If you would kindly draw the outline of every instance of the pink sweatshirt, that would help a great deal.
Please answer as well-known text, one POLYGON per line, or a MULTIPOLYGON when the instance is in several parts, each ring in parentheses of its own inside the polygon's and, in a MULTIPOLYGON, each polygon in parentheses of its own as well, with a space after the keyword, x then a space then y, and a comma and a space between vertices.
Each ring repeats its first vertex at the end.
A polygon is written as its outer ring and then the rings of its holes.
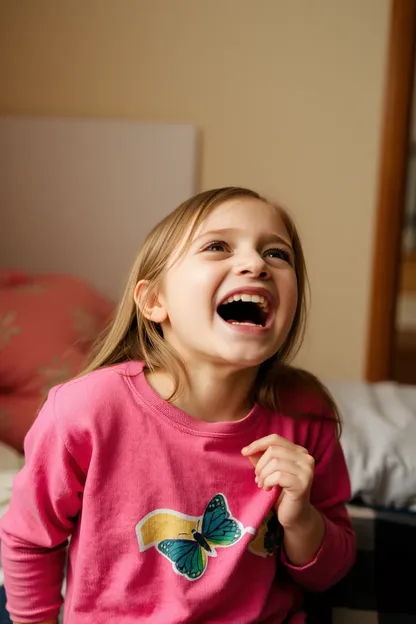
MULTIPOLYGON (((27 624, 57 617, 62 603, 61 590, 68 536, 70 540, 64 613, 65 624, 135 624, 149 620, 154 624, 193 622, 215 623, 303 623, 301 587, 321 591, 342 578, 354 560, 355 542, 344 504, 350 497, 349 481, 342 451, 334 435, 334 426, 326 421, 300 420, 256 406, 241 422, 209 423, 198 421, 161 399, 148 385, 140 363, 129 363, 97 371, 84 377, 54 388, 25 441, 26 465, 15 480, 10 508, 1 523, 2 556, 9 610, 13 619, 27 624), (314 560, 304 567, 294 567, 289 563, 280 544, 282 536, 273 509, 276 493, 258 490, 250 461, 241 455, 241 449, 253 441, 274 432, 309 449, 317 462, 311 502, 323 513, 326 529, 324 541, 314 560)), ((294 411, 322 413, 322 404, 317 399, 299 394, 291 398, 294 411)))

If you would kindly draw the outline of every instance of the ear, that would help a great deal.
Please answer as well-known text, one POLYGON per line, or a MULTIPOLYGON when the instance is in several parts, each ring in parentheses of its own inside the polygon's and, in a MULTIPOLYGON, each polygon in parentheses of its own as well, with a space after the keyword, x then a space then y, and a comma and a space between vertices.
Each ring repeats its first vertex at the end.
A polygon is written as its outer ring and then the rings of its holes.
POLYGON ((167 318, 167 312, 157 293, 149 288, 149 282, 146 280, 140 280, 136 285, 134 292, 134 300, 141 313, 149 320, 156 323, 163 323, 167 318))

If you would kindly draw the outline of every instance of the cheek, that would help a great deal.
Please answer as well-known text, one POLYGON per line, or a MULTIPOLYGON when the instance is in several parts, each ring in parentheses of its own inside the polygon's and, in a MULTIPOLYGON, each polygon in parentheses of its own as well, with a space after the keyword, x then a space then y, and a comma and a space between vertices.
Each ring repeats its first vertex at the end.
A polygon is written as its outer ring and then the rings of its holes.
POLYGON ((183 298, 197 300, 202 304, 204 300, 208 301, 214 296, 221 282, 221 276, 218 271, 214 271, 212 267, 201 265, 190 267, 188 270, 177 275, 169 286, 168 293, 169 298, 175 297, 180 293, 183 298))
POLYGON ((171 272, 165 282, 161 291, 163 302, 173 321, 173 317, 188 318, 190 314, 194 320, 198 317, 198 312, 205 314, 208 308, 211 309, 211 303, 221 280, 216 278, 215 272, 208 270, 205 266, 189 267, 184 266, 179 270, 171 272))
POLYGON ((291 273, 287 275, 285 280, 281 282, 279 292, 280 290, 280 303, 289 309, 296 309, 297 304, 298 300, 298 292, 297 279, 295 273, 291 273))
POLYGON ((283 324, 285 331, 290 331, 296 312, 298 301, 298 291, 297 282, 296 278, 293 280, 288 280, 280 290, 279 294, 280 298, 279 308, 280 312, 276 318, 281 318, 279 322, 283 324))

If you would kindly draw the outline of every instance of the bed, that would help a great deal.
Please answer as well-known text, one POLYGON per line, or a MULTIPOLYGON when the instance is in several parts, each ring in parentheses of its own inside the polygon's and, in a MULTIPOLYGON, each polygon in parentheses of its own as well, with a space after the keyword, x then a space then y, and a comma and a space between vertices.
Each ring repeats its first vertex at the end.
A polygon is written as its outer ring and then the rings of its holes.
POLYGON ((416 603, 414 562, 416 558, 416 386, 385 382, 377 384, 334 382, 328 385, 340 410, 343 427, 341 441, 349 470, 354 501, 349 510, 357 535, 358 553, 355 565, 351 572, 339 585, 315 602, 319 614, 313 622, 324 624, 406 624, 416 623, 416 603))
POLYGON ((358 549, 356 563, 346 578, 324 595, 308 597, 310 615, 309 624, 414 624, 416 620, 416 607, 414 562, 416 555, 416 514, 405 512, 372 509, 361 505, 350 505, 349 510, 357 536, 358 549))
MULTIPOLYGON (((7 509, 10 500, 13 478, 23 465, 23 456, 8 445, 0 442, 0 516, 1 518, 7 509)), ((3 584, 4 580, 3 576, 3 572, 0 559, 0 624, 10 624, 10 620, 6 610, 6 598, 3 584)))
POLYGON ((0 227, 0 267, 17 267, 23 270, 44 273, 66 273, 85 280, 110 298, 118 300, 139 247, 146 235, 155 224, 196 191, 198 132, 194 125, 183 123, 143 123, 121 119, 65 118, 0 115, 0 202, 4 227, 0 227))

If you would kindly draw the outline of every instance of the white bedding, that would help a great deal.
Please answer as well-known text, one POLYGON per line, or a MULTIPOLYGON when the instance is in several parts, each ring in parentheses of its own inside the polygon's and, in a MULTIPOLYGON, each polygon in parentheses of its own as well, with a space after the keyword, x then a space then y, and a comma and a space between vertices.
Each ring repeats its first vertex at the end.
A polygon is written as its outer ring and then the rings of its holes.
POLYGON ((24 459, 22 455, 18 453, 8 446, 0 442, 0 518, 4 514, 10 501, 12 482, 14 477, 23 465, 24 459))
POLYGON ((350 473, 353 497, 359 497, 369 506, 391 507, 416 511, 416 386, 399 385, 393 382, 371 384, 361 383, 332 382, 327 384, 337 403, 341 414, 343 431, 341 441, 350 473))
MULTIPOLYGON (((23 465, 24 461, 23 456, 12 449, 8 446, 0 442, 0 518, 3 516, 7 509, 11 498, 12 484, 14 477, 23 465)), ((2 585, 4 580, 3 573, 0 560, 0 585, 2 585)))

